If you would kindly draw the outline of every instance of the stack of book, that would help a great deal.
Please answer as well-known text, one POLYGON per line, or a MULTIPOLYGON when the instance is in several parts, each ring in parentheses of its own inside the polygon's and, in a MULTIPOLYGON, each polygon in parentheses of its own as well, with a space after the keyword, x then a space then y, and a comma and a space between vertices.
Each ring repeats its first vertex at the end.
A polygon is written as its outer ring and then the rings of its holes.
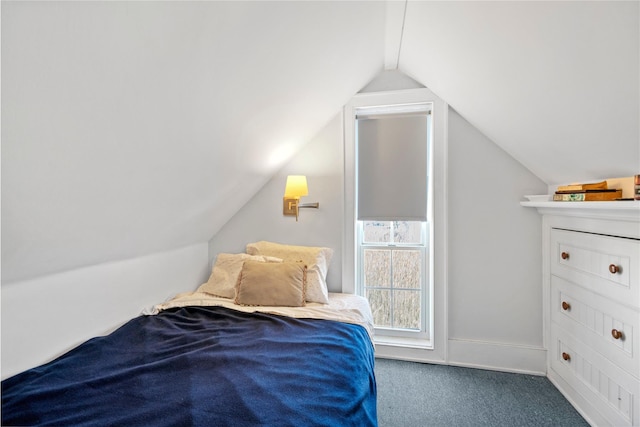
POLYGON ((553 201, 609 201, 622 198, 622 189, 609 189, 606 181, 583 184, 575 184, 559 186, 553 197, 553 201))

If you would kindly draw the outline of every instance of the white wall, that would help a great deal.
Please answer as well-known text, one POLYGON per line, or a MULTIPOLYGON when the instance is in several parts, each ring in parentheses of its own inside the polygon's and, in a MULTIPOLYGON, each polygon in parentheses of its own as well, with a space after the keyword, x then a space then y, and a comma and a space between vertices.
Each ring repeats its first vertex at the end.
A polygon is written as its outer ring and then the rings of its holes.
POLYGON ((454 110, 450 108, 449 119, 448 211, 449 259, 448 289, 449 325, 449 362, 453 364, 493 367, 500 366, 516 371, 544 372, 545 355, 542 338, 541 218, 536 212, 520 207, 519 202, 524 194, 546 194, 547 185, 479 132, 454 110))
MULTIPOLYGON (((317 135, 258 192, 209 242, 209 251, 210 261, 214 262, 218 253, 223 252, 237 253, 244 252, 247 243, 260 240, 268 240, 290 244, 324 246, 334 249, 334 254, 328 272, 327 282, 330 291, 340 292, 342 288, 342 245, 344 185, 344 154, 342 113, 334 116, 317 135), (286 179, 286 175, 295 175, 299 174, 308 176, 309 195, 302 199, 301 203, 320 202, 320 209, 301 209, 299 222, 292 217, 282 215, 282 200, 286 179)), ((362 88, 360 92, 370 92, 424 87, 400 72, 390 70, 379 73, 375 78, 362 88)))
POLYGON ((295 156, 292 161, 276 174, 209 242, 209 255, 213 262, 219 252, 236 253, 245 252, 246 243, 262 240, 298 245, 323 246, 334 249, 334 254, 329 268, 327 281, 330 291, 340 292, 341 288, 341 260, 343 196, 343 174, 342 115, 338 114, 295 156), (319 209, 301 209, 299 222, 294 217, 282 215, 282 201, 287 175, 299 175, 307 175, 309 195, 302 198, 301 203, 319 202, 319 209))
POLYGON ((163 301, 179 292, 193 290, 208 278, 207 263, 207 244, 203 243, 171 251, 123 261, 98 265, 29 280, 2 285, 1 306, 1 375, 3 379, 21 371, 46 362, 93 336, 106 334, 126 321, 140 314, 143 310, 163 301))
MULTIPOLYGON (((544 373, 545 352, 542 348, 541 269, 540 218, 536 213, 518 206, 523 194, 543 194, 547 185, 485 137, 451 109, 449 120, 449 225, 449 304, 449 348, 448 363, 514 371, 544 373)), ((343 169, 342 164, 343 131, 340 117, 335 117, 312 141, 213 237, 209 244, 210 258, 213 262, 218 252, 244 252, 246 243, 263 239, 286 243, 329 246, 336 250, 329 272, 329 288, 334 291, 340 291, 343 169), (320 210, 303 210, 298 224, 293 217, 282 217, 282 198, 286 176, 290 173, 308 174, 310 195, 302 201, 320 201, 320 210)))

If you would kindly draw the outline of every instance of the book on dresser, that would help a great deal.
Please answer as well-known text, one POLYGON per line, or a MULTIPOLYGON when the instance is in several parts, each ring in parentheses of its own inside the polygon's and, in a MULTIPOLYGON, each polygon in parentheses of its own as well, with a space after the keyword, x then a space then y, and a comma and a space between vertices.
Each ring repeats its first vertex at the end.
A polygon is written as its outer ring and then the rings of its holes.
POLYGON ((608 190, 608 184, 606 180, 600 182, 592 183, 576 184, 562 185, 557 187, 557 192, 579 192, 585 190, 608 190))
POLYGON ((553 201, 610 201, 622 198, 622 189, 602 189, 600 190, 595 190, 557 191, 553 196, 553 201))

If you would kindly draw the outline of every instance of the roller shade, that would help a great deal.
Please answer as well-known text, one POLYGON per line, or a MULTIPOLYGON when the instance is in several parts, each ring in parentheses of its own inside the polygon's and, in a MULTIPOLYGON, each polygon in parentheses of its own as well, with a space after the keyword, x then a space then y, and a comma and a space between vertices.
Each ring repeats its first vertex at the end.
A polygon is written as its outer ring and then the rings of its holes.
POLYGON ((358 195, 357 216, 358 220, 400 220, 427 221, 428 165, 428 143, 430 112, 407 112, 400 114, 356 114, 357 160, 357 191, 358 195))

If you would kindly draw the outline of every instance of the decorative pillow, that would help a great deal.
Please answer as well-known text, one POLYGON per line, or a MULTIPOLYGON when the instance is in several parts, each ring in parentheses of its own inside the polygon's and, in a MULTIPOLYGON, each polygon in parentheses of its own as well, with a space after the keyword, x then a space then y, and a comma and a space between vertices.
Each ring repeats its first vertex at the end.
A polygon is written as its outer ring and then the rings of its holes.
POLYGON ((327 273, 333 253, 333 249, 324 247, 296 246, 280 244, 266 241, 261 241, 248 244, 246 248, 247 253, 251 255, 259 255, 277 257, 287 261, 301 261, 307 265, 307 282, 306 301, 328 304, 328 293, 326 281, 327 273))
POLYGON ((197 290, 199 292, 205 292, 216 296, 228 298, 235 298, 236 286, 239 279, 243 264, 247 260, 252 260, 258 262, 272 262, 281 263, 282 259, 272 257, 258 256, 254 256, 246 254, 237 254, 219 253, 211 274, 207 282, 201 285, 197 290))
POLYGON ((239 280, 236 289, 235 303, 241 305, 266 306, 281 306, 300 307, 305 305, 306 276, 307 268, 303 263, 290 262, 276 263, 268 263, 252 261, 245 261, 243 265, 239 280))

